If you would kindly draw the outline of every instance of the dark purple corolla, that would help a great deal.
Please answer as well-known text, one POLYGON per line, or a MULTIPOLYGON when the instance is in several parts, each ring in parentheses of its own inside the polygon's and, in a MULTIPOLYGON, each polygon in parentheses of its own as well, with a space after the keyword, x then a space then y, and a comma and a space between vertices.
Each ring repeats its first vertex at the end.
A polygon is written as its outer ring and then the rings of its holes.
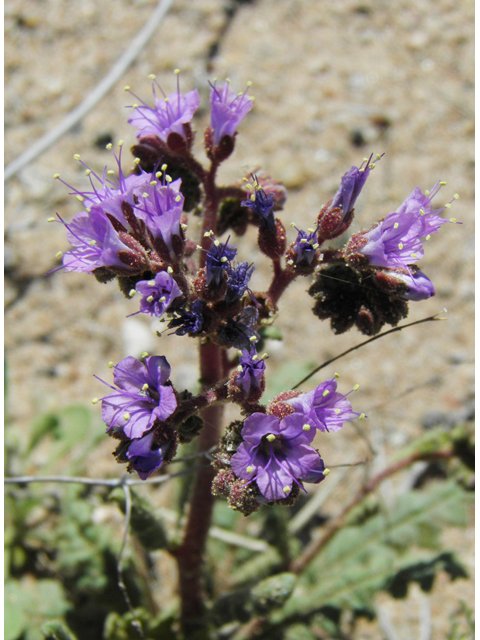
POLYGON ((114 430, 122 430, 128 438, 140 438, 153 427, 155 420, 165 421, 177 408, 177 400, 172 386, 166 384, 170 375, 171 368, 164 356, 154 356, 146 357, 144 363, 130 356, 119 362, 114 369, 114 384, 119 388, 111 387, 114 392, 102 398, 102 418, 108 427, 107 432, 114 430))
POLYGON ((165 456, 172 444, 168 442, 157 448, 153 442, 153 431, 142 437, 133 440, 127 450, 126 454, 131 466, 138 474, 142 480, 146 480, 151 474, 162 466, 165 456))
POLYGON ((306 422, 305 416, 297 413, 288 415, 280 421, 276 416, 259 413, 254 413, 245 420, 242 430, 243 441, 231 459, 231 467, 236 476, 250 482, 255 481, 262 495, 269 500, 278 500, 286 497, 291 493, 294 482, 301 486, 300 480, 317 483, 324 479, 324 464, 318 452, 310 446, 316 432, 314 428, 306 422))
POLYGON ((222 88, 212 85, 210 91, 211 119, 211 125, 213 132, 213 145, 218 146, 224 136, 228 136, 233 137, 239 125, 253 106, 253 99, 244 92, 238 95, 231 91, 229 87, 229 80, 227 80, 222 88))
POLYGON ((141 281, 136 284, 135 290, 143 296, 140 302, 140 312, 148 314, 157 317, 162 317, 172 302, 176 297, 180 296, 182 292, 173 278, 167 271, 161 271, 155 275, 154 279, 146 281, 141 281))
POLYGON ((221 243, 217 240, 214 241, 207 253, 206 260, 206 279, 207 285, 219 286, 223 279, 226 273, 230 263, 235 257, 238 249, 232 245, 228 245, 228 238, 226 243, 221 243))
POLYGON ((308 421, 313 427, 322 431, 339 431, 342 427, 345 421, 364 417, 363 415, 352 411, 351 403, 346 396, 337 392, 337 379, 333 378, 319 385, 312 391, 287 400, 286 402, 292 406, 296 412, 303 414, 304 420, 308 421))
POLYGON ((266 231, 275 231, 275 217, 273 213, 273 210, 275 202, 275 197, 273 193, 268 194, 261 188, 259 188, 257 184, 247 200, 241 202, 241 206, 247 207, 253 210, 259 218, 260 226, 261 230, 266 231))
POLYGON ((443 184, 438 181, 430 192, 422 193, 421 189, 417 187, 397 210, 389 215, 368 232, 361 234, 360 238, 365 239, 366 243, 357 250, 369 259, 371 265, 394 268, 406 268, 415 263, 425 254, 422 243, 423 239, 429 239, 430 235, 437 232, 441 226, 450 221, 437 215, 444 207, 433 211, 431 202, 443 184))
POLYGON ((176 70, 177 76, 177 90, 167 97, 158 83, 153 84, 152 85, 155 107, 148 106, 143 100, 132 94, 141 104, 131 105, 136 108, 127 122, 138 128, 136 136, 140 138, 150 135, 155 135, 161 140, 166 143, 170 134, 175 133, 186 139, 185 129, 184 125, 190 123, 199 105, 199 95, 197 89, 182 95, 180 91, 178 77, 178 70, 176 70), (158 97, 154 85, 156 84, 163 97, 158 97))
POLYGON ((239 374, 235 378, 235 384, 242 392, 246 400, 261 388, 262 381, 266 367, 265 361, 265 357, 259 357, 254 348, 250 353, 247 349, 243 349, 240 358, 240 363, 238 367, 239 374))
POLYGON ((188 309, 181 309, 175 310, 176 317, 169 322, 168 327, 176 329, 173 333, 184 336, 186 334, 193 335, 197 334, 202 330, 204 323, 204 318, 202 312, 202 300, 195 300, 188 309))
POLYGON ((250 265, 246 262, 241 262, 235 267, 227 267, 228 278, 227 279, 227 292, 225 298, 225 303, 230 304, 241 298, 247 290, 249 282, 254 270, 254 266, 250 265))
POLYGON ((306 263, 310 265, 315 257, 316 251, 319 247, 317 240, 317 229, 309 229, 308 232, 297 229, 298 233, 297 238, 293 246, 293 250, 296 258, 295 261, 296 264, 306 263))

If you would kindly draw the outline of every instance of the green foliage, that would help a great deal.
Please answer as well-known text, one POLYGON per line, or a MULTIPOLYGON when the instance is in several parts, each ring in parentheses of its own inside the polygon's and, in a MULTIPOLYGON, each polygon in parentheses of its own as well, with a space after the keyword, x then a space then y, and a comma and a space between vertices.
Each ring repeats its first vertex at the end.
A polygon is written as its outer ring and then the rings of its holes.
POLYGON ((42 628, 42 632, 45 637, 45 640, 76 640, 75 636, 59 621, 52 621, 45 624, 42 628))
MULTIPOLYGON (((165 526, 160 517, 153 514, 154 508, 147 500, 130 489, 132 501, 131 510, 130 527, 132 532, 146 549, 151 550, 155 550, 168 548, 169 542, 165 526)), ((119 506, 123 513, 125 513, 126 503, 124 491, 120 488, 116 488, 110 495, 110 498, 114 500, 119 506)))
POLYGON ((64 615, 70 608, 65 592, 62 586, 57 580, 51 579, 36 580, 26 577, 21 580, 7 580, 5 584, 5 624, 4 628, 5 640, 15 640, 23 635, 31 640, 43 638, 38 628, 50 618, 64 615))
POLYGON ((473 612, 464 601, 460 601, 459 606, 459 610, 449 616, 451 627, 446 636, 447 640, 475 640, 475 622, 473 616, 473 612))
POLYGON ((154 618, 145 608, 136 608, 133 615, 129 612, 123 614, 123 615, 113 612, 109 614, 106 620, 103 635, 104 640, 139 640, 138 624, 140 625, 143 635, 149 640, 177 640, 178 637, 176 632, 173 628, 177 618, 176 606, 154 618))
POLYGON ((470 496, 454 481, 431 485, 426 491, 413 491, 401 497, 394 509, 385 514, 379 513, 359 524, 343 528, 308 567, 293 595, 282 610, 272 618, 275 624, 284 624, 286 620, 300 616, 308 616, 327 606, 340 611, 345 608, 367 612, 372 611, 372 600, 375 592, 381 589, 389 591, 398 597, 406 596, 409 583, 416 580, 426 591, 431 588, 435 574, 441 569, 447 571, 452 580, 467 575, 452 553, 441 553, 432 557, 431 553, 421 552, 419 548, 440 548, 439 534, 443 525, 465 525, 467 515, 465 510, 470 496))

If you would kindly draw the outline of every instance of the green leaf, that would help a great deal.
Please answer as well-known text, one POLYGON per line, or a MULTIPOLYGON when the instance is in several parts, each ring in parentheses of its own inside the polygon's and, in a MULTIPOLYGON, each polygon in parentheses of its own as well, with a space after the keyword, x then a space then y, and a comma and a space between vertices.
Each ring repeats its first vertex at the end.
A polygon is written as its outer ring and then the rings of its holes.
MULTIPOLYGON (((169 540, 165 526, 161 518, 154 514, 154 507, 144 498, 140 496, 130 489, 132 501, 130 524, 132 532, 146 549, 151 550, 166 549, 169 545, 169 540)), ((111 494, 112 499, 118 504, 123 513, 125 513, 125 495, 122 489, 115 489, 111 494)))
POLYGON ((42 632, 46 640, 76 640, 76 638, 66 626, 62 622, 58 621, 50 621, 45 624, 42 628, 42 632))
POLYGON ((445 553, 435 556, 418 550, 422 545, 431 548, 431 537, 437 537, 438 531, 446 524, 466 524, 466 504, 470 498, 466 492, 453 481, 430 485, 425 491, 413 491, 401 497, 393 509, 386 514, 379 514, 356 526, 344 527, 326 546, 305 572, 292 596, 280 612, 271 617, 278 624, 293 615, 309 615, 325 606, 367 611, 372 609, 372 596, 380 589, 387 589, 393 584, 399 594, 412 579, 418 581, 422 587, 429 589, 436 573, 441 569, 447 570, 452 580, 466 575, 452 554, 445 553))

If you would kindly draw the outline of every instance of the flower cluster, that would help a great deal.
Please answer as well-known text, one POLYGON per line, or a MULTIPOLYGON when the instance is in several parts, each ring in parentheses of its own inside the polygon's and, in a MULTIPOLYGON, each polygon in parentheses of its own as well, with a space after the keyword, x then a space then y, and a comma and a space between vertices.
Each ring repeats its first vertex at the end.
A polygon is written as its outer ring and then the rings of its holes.
MULTIPOLYGON (((329 318, 334 332, 340 333, 355 325, 368 336, 377 333, 385 322, 394 325, 408 313, 408 303, 433 296, 434 286, 416 263, 423 255, 423 244, 447 222, 440 214, 450 203, 434 210, 432 203, 443 182, 424 194, 417 187, 402 205, 368 230, 353 235, 341 249, 323 246, 348 231, 354 218, 355 205, 375 165, 372 155, 345 173, 335 194, 312 220, 306 231, 294 226, 296 238, 288 244, 285 226, 277 215, 286 201, 286 188, 258 169, 233 185, 219 187, 216 182, 218 168, 234 151, 238 127, 252 108, 254 99, 245 92, 233 93, 228 79, 223 85, 210 84, 210 123, 204 134, 204 147, 209 164, 206 168, 192 155, 195 138, 193 119, 201 101, 198 90, 181 93, 177 69, 177 90, 167 95, 153 77, 153 107, 126 88, 135 100, 128 122, 136 129, 137 142, 132 148, 135 158, 131 175, 122 171, 122 141, 114 158, 118 169, 96 173, 77 156, 91 185, 86 191, 68 187, 84 207, 69 223, 60 218, 70 244, 59 269, 93 274, 101 283, 116 279, 124 296, 138 300, 136 313, 167 321, 167 335, 197 337, 200 345, 201 387, 197 394, 175 390, 170 379, 171 367, 164 356, 125 357, 114 367, 111 391, 100 400, 108 434, 120 442, 114 456, 144 480, 174 458, 178 444, 189 442, 202 433, 201 410, 230 401, 239 405, 243 417, 226 428, 215 462, 217 472, 212 491, 227 498, 231 506, 248 515, 264 502, 293 503, 305 483, 321 483, 328 472, 314 444, 315 437, 339 431, 347 420, 363 419, 364 415, 353 411, 349 398, 338 391, 336 376, 308 392, 284 391, 267 405, 260 403, 266 386, 266 354, 259 356, 269 326, 277 319, 279 297, 297 277, 314 277, 308 293, 315 299, 314 314, 321 319, 329 318), (255 267, 252 261, 240 261, 241 252, 225 232, 243 236, 249 224, 258 228, 258 248, 271 262, 271 281, 266 291, 254 291, 250 286, 255 267)), ((220 424, 209 424, 207 429, 220 430, 220 424)))

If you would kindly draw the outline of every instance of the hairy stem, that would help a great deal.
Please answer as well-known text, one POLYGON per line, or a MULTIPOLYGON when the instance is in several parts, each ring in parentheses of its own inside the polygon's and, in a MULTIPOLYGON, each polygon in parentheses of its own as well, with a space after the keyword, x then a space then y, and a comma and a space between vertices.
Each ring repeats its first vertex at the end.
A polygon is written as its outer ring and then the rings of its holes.
MULTIPOLYGON (((210 466, 197 471, 191 496, 187 522, 182 543, 176 554, 179 573, 179 582, 181 602, 181 623, 185 637, 202 627, 205 608, 204 604, 203 571, 205 548, 213 511, 214 499, 210 488, 215 474, 214 467, 210 466)), ((200 366, 203 391, 210 388, 223 378, 223 368, 222 349, 211 343, 200 345, 200 366)), ((205 425, 198 439, 198 450, 208 449, 217 444, 219 439, 223 414, 223 405, 211 405, 202 410, 202 416, 205 425)))

